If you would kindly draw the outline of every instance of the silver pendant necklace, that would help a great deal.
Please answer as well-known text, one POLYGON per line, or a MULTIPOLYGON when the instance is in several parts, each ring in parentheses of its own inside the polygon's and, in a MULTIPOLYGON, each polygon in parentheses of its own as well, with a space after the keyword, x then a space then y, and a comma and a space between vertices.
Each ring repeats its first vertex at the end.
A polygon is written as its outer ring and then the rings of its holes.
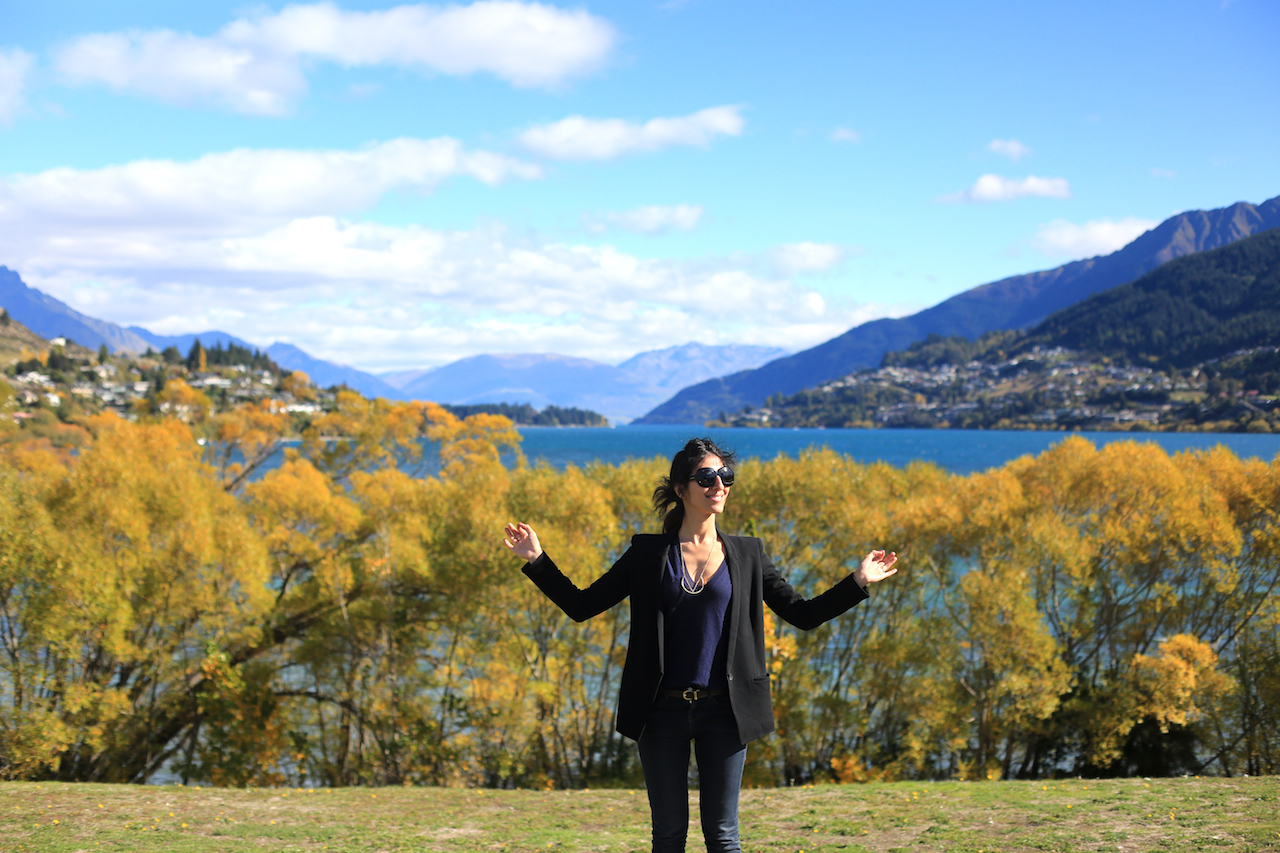
POLYGON ((700 594, 705 588, 704 576, 711 558, 711 549, 696 576, 691 580, 684 560, 682 545, 678 542, 678 548, 680 563, 680 586, 683 591, 692 595, 700 594))

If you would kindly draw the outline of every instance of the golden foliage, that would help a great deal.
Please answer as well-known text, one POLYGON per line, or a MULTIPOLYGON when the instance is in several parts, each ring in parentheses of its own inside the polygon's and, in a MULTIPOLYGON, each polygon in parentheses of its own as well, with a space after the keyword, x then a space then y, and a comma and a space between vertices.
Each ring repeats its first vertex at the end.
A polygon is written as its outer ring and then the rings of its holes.
POLYGON ((249 404, 221 412, 213 418, 207 429, 210 451, 225 488, 232 489, 239 487, 247 477, 259 470, 278 450, 290 426, 288 418, 272 401, 263 401, 257 404, 249 404))
POLYGON ((306 401, 314 400, 316 395, 314 386, 308 374, 302 371, 293 371, 282 378, 280 384, 280 390, 291 395, 296 399, 306 401))
MULTIPOLYGON (((649 500, 665 459, 560 469, 525 464, 513 424, 495 415, 459 419, 434 404, 368 400, 346 391, 294 441, 287 415, 265 403, 210 415, 198 392, 175 380, 158 396, 156 416, 134 423, 109 415, 87 420, 75 447, 44 438, 0 444, 0 777, 144 780, 165 766, 185 778, 227 784, 397 784, 402 782, 550 786, 636 782, 634 751, 613 729, 613 708, 629 625, 625 605, 580 625, 571 622, 523 578, 497 535, 505 521, 527 519, 575 582, 587 585, 626 548, 631 534, 656 528, 649 500)), ((827 450, 742 464, 723 530, 761 536, 780 572, 808 595, 842 580, 873 546, 897 549, 903 570, 854 612, 805 634, 764 614, 778 732, 749 751, 748 782, 1036 776, 1062 772, 1125 772, 1138 726, 1194 739, 1202 772, 1276 772, 1280 767, 1280 605, 1280 462, 1241 460, 1226 450, 1168 455, 1152 444, 1116 443, 1100 448, 1071 436, 1044 453, 963 478, 929 465, 864 465, 827 450)), ((297 397, 311 386, 295 375, 297 397)))
MULTIPOLYGON (((171 416, 185 423, 201 423, 207 418, 212 408, 212 402, 203 392, 192 387, 182 379, 174 378, 167 381, 163 389, 157 393, 151 406, 153 413, 171 416)), ((200 350, 200 359, 204 360, 204 351, 200 350)))
POLYGON ((1217 671, 1217 656, 1209 645, 1189 634, 1178 634, 1160 642, 1158 655, 1137 654, 1134 659, 1137 688, 1141 697, 1140 712, 1144 717, 1154 718, 1166 733, 1171 724, 1185 725, 1202 714, 1196 701, 1212 701, 1232 689, 1232 679, 1217 671))

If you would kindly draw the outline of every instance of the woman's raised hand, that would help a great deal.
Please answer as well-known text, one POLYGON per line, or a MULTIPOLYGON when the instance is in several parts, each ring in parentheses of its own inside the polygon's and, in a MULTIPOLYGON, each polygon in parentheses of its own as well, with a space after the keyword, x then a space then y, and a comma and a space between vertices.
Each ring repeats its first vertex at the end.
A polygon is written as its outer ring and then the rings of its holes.
POLYGON ((864 557, 859 568, 855 572, 855 581, 865 589, 869 584, 881 581, 897 573, 898 569, 893 566, 897 560, 896 552, 887 552, 883 550, 873 550, 864 557))
POLYGON ((504 544, 512 553, 528 562, 534 562, 543 552, 536 533, 529 525, 521 522, 516 524, 508 523, 505 528, 504 544))

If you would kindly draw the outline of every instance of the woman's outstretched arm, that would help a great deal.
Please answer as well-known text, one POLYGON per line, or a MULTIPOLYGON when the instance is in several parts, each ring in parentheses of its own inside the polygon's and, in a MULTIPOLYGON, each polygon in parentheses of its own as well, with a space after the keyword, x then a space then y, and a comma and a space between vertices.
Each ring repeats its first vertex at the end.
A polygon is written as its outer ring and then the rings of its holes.
POLYGON ((523 570, 545 595, 572 619, 580 622, 599 614, 620 602, 629 593, 630 550, 606 573, 585 589, 581 589, 562 573, 541 547, 536 532, 530 525, 521 522, 514 524, 508 523, 505 528, 504 544, 513 554, 527 561, 523 570))
POLYGON ((811 599, 805 599, 785 580, 762 552, 763 566, 763 590, 765 601, 771 609, 789 623, 803 630, 811 630, 841 614, 868 597, 866 589, 869 584, 881 581, 896 573, 896 553, 879 550, 872 551, 865 556, 856 570, 827 590, 811 599))

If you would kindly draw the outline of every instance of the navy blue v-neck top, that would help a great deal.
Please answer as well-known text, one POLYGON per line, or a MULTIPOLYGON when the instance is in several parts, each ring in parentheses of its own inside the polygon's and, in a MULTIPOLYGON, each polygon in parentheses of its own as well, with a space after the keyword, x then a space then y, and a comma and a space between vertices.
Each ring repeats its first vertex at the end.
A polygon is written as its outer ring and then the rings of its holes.
POLYGON ((681 585, 682 564, 678 540, 669 548, 661 587, 660 604, 664 617, 664 674, 659 688, 665 690, 692 687, 711 689, 727 689, 727 633, 724 629, 732 588, 727 566, 723 562, 699 594, 689 594, 681 585))

